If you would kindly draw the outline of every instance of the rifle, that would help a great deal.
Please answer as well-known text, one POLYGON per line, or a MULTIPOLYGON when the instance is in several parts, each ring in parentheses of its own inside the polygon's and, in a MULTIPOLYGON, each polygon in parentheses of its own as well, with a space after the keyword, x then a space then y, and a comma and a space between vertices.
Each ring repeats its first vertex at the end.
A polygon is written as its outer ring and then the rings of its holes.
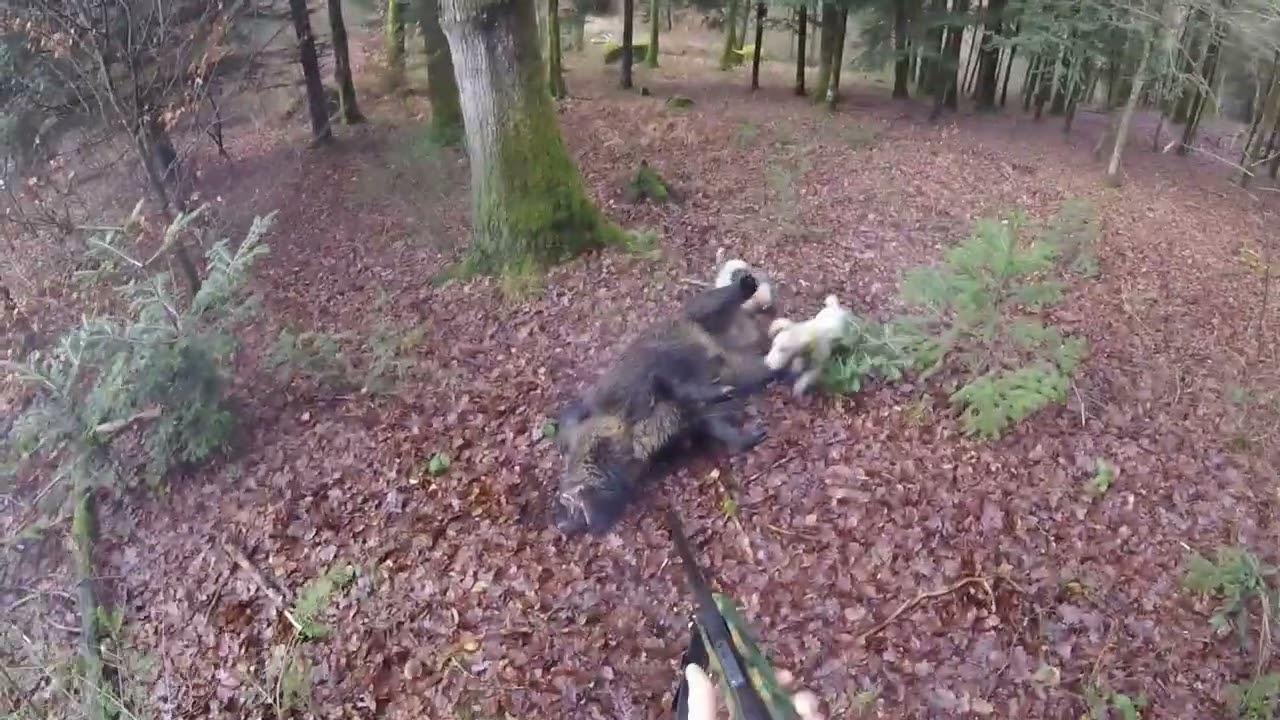
POLYGON ((754 662, 749 665, 735 639, 725 615, 712 593, 698 566, 680 520, 674 510, 667 510, 666 518, 672 538, 684 567, 689 587, 694 597, 694 611, 690 623, 690 643, 681 659, 679 684, 674 704, 675 720, 688 720, 688 687, 683 670, 689 664, 696 664, 706 670, 709 658, 706 645, 710 645, 736 711, 735 716, 741 720, 772 720, 795 717, 790 701, 783 694, 779 703, 777 684, 773 672, 753 641, 747 636, 740 618, 734 617, 754 662), (774 702, 767 704, 752 674, 766 676, 766 693, 774 702))

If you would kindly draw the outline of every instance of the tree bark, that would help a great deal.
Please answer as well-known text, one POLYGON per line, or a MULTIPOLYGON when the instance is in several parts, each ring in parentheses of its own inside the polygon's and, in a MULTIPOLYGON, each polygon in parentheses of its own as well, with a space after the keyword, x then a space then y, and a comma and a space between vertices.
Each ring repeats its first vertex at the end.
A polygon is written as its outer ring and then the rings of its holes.
POLYGON ((334 58, 334 79, 337 86, 341 113, 344 123, 355 124, 365 120, 358 108, 349 56, 348 40, 342 10, 342 0, 327 0, 327 5, 331 30, 334 58))
POLYGON ((840 14, 833 3, 823 2, 821 7, 820 24, 820 39, 819 62, 813 97, 814 103, 825 102, 829 84, 831 80, 832 64, 836 48, 836 41, 835 37, 840 14))
MULTIPOLYGON (((561 36, 559 17, 559 0, 548 0, 547 13, 548 58, 549 86, 552 96, 556 98, 563 98, 567 96, 567 88, 564 77, 562 59, 561 36)), ((656 66, 656 59, 652 65, 656 66)))
POLYGON ((763 42, 764 22, 767 15, 767 5, 763 2, 759 2, 756 7, 756 25, 755 40, 753 51, 751 82, 751 88, 753 91, 759 89, 759 72, 763 42))
POLYGON ((404 19, 400 0, 388 0, 385 31, 386 36, 389 79, 393 87, 399 86, 404 77, 405 65, 404 59, 405 47, 404 19))
POLYGON ((737 37, 737 42, 736 49, 742 51, 745 46, 745 40, 749 30, 749 25, 751 14, 751 9, 749 0, 743 0, 742 13, 742 24, 741 29, 737 37))
POLYGON ((646 57, 646 64, 648 67, 655 68, 659 67, 659 37, 661 11, 660 0, 651 0, 650 7, 649 40, 649 44, 646 57))
POLYGON ((333 138, 329 120, 329 116, 314 37, 311 27, 309 11, 306 0, 289 0, 290 13, 299 47, 300 61, 303 72, 314 144, 323 144, 331 142, 333 138))
POLYGON ((894 0, 893 11, 893 38, 895 54, 894 71, 894 84, 891 96, 896 99, 904 99, 909 97, 908 83, 911 59, 907 47, 907 32, 908 28, 907 5, 907 0, 894 0))
POLYGON ((451 51, 440 22, 440 0, 419 0, 420 29, 423 35, 428 81, 428 94, 431 110, 431 133, 436 142, 444 144, 460 144, 463 138, 463 119, 451 51))
POLYGON ((634 39, 634 0, 623 0, 623 17, 621 66, 620 85, 623 89, 631 89, 633 85, 634 39))
POLYGON ((1061 49, 1052 60, 1045 56, 1040 65, 1039 72, 1035 84, 1033 120, 1038 121, 1042 118, 1045 106, 1051 96, 1058 67, 1058 61, 1061 55, 1061 49))
POLYGON ((796 68, 794 91, 796 95, 801 96, 806 94, 805 82, 807 30, 808 20, 807 5, 801 5, 797 12, 797 45, 796 68))
POLYGON ((980 55, 977 84, 975 97, 978 109, 991 110, 995 109, 999 74, 1000 49, 996 43, 996 39, 1004 36, 1003 14, 1008 0, 988 0, 987 18, 984 24, 983 40, 980 55))
POLYGON ((547 72, 539 51, 534 0, 441 0, 442 22, 455 64, 466 131, 473 198, 473 240, 464 268, 476 272, 505 272, 549 265, 623 239, 624 233, 602 215, 589 196, 580 175, 563 142, 556 110, 545 81, 547 72))
POLYGON ((735 51, 737 47, 737 17, 740 5, 744 0, 728 0, 725 19, 726 34, 724 47, 721 56, 719 66, 720 70, 727 70, 735 65, 735 51))

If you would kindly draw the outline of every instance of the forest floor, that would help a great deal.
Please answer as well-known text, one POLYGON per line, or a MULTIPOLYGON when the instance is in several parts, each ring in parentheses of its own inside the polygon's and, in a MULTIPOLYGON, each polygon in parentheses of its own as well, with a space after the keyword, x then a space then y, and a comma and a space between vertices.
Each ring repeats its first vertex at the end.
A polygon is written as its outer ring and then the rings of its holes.
MULTIPOLYGON (((1209 626, 1210 604, 1179 585, 1187 553, 1240 543, 1276 562, 1278 487, 1267 461, 1275 411, 1256 411, 1243 426, 1236 387, 1263 398, 1277 388, 1264 374, 1243 375, 1248 360, 1272 367, 1274 344, 1258 332, 1263 280, 1238 260, 1241 250, 1261 251, 1275 225, 1276 198, 1236 190, 1208 160, 1151 153, 1149 130, 1135 133, 1121 189, 1104 188, 1090 150, 1102 121, 1086 115, 1065 139, 1058 120, 960 115, 929 126, 922 102, 891 102, 881 86, 855 86, 834 115, 792 95, 785 65, 770 66, 758 93, 746 90, 749 69, 723 74, 692 58, 664 57, 662 70, 636 72, 653 96, 622 92, 594 53, 571 58, 562 128, 603 210, 625 226, 658 231, 660 258, 602 252, 554 270, 537 286, 476 280, 435 288, 428 281, 466 242, 468 168, 460 153, 423 142, 418 100, 366 98, 369 125, 346 131, 334 151, 307 151, 296 132, 231 137, 232 162, 207 168, 201 191, 239 213, 280 211, 255 283, 264 298, 263 317, 248 330, 236 391, 244 406, 247 440, 232 461, 174 482, 163 496, 110 512, 100 561, 124 604, 129 643, 160 661, 144 693, 160 716, 251 717, 269 713, 256 687, 271 687, 267 659, 292 631, 258 583, 222 550, 228 542, 293 594, 334 564, 356 565, 360 578, 323 615, 333 634, 306 646, 316 717, 656 719, 670 696, 686 636, 683 578, 655 508, 679 506, 716 582, 743 605, 777 661, 822 695, 831 717, 1080 717, 1090 692, 1146 695, 1145 718, 1225 717, 1224 688, 1254 672, 1255 657, 1209 626), (966 440, 944 402, 912 383, 873 387, 856 397, 796 401, 780 390, 757 403, 771 435, 751 453, 729 460, 704 460, 676 476, 608 538, 564 541, 546 518, 560 459, 539 428, 635 331, 675 307, 691 279, 710 279, 717 247, 770 271, 785 314, 807 315, 828 292, 871 315, 892 311, 899 275, 965 237, 972 219, 1019 207, 1043 219, 1071 198, 1089 199, 1099 211, 1098 278, 1073 286, 1054 320, 1088 339, 1091 354, 1066 406, 1040 413, 997 442, 966 440), (393 395, 371 398, 297 380, 285 387, 257 364, 284 327, 354 334, 347 347, 395 347, 404 363, 393 395), (645 159, 680 190, 681 202, 660 206, 622 202, 624 180, 645 159), (859 636, 907 600, 974 575, 987 580, 918 604, 865 642, 859 636), (1099 458, 1117 467, 1112 489, 1098 498, 1086 491, 1099 458), (673 93, 695 100, 683 111, 664 106, 673 93), (436 452, 450 455, 448 467, 427 468, 436 452)), ((30 561, 31 586, 64 588, 50 561, 30 561)), ((73 605, 51 603, 61 625, 74 625, 73 605)))

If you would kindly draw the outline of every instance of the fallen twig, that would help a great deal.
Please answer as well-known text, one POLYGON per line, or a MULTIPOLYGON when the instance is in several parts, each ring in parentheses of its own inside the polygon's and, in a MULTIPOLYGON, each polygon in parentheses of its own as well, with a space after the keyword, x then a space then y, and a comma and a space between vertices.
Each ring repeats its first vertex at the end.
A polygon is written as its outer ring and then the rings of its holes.
POLYGON ((126 418, 101 423, 94 428, 94 433, 100 437, 107 438, 141 421, 159 418, 161 414, 161 407, 155 406, 138 412, 126 418))
POLYGON ((922 592, 900 606, 884 620, 878 623, 859 635, 859 642, 865 642, 867 638, 882 631, 902 615, 926 600, 940 597, 953 593, 970 585, 977 585, 982 588, 987 596, 992 613, 995 613, 995 597, 989 581, 985 576, 969 576, 943 588, 936 590, 922 592))
POLYGON ((270 584, 262 573, 238 548, 227 542, 222 542, 224 550, 233 561, 253 578, 264 592, 275 602, 281 606, 284 616, 297 632, 302 632, 303 626, 296 618, 288 608, 288 604, 282 592, 270 584))

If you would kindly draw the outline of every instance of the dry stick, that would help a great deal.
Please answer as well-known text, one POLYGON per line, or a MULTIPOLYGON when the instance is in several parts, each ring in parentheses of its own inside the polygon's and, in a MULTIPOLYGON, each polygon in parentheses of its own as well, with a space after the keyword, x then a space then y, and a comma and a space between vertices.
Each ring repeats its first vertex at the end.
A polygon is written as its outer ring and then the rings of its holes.
POLYGON ((979 585, 987 595, 992 612, 995 613, 995 595, 986 576, 969 576, 943 588, 937 590, 921 592, 911 600, 905 602, 885 619, 859 635, 859 641, 864 642, 871 636, 880 632, 902 615, 926 600, 941 597, 955 592, 969 585, 979 585))
POLYGON ((1261 627, 1258 645, 1258 655, 1256 660, 1254 678, 1260 677, 1270 655, 1271 645, 1271 631, 1270 627, 1271 621, 1268 598, 1264 592, 1261 598, 1261 627))
POLYGON ((270 584, 260 570, 255 566, 248 559, 239 549, 227 542, 223 542, 222 545, 224 550, 233 561, 253 578, 264 592, 275 602, 281 606, 285 617, 297 632, 302 632, 302 625, 288 608, 283 593, 270 584))

